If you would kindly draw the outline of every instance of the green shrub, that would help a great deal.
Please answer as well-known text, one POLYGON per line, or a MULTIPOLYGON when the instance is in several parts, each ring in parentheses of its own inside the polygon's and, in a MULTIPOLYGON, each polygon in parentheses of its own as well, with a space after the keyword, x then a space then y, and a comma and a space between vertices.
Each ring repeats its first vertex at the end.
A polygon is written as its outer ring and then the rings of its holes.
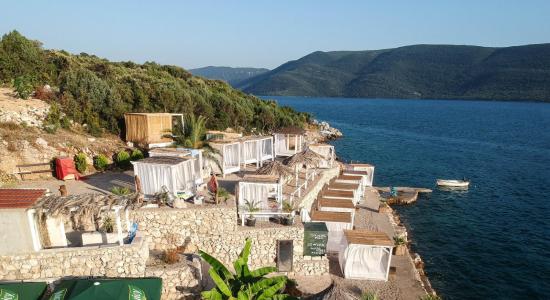
POLYGON ((108 157, 102 154, 100 154, 95 157, 94 158, 94 166, 96 170, 101 171, 105 170, 108 167, 109 163, 108 157))
POLYGON ((371 292, 366 292, 362 294, 361 299, 362 300, 377 300, 379 299, 377 295, 375 293, 371 292))
POLYGON ((112 186, 111 192, 116 195, 121 196, 127 195, 131 193, 130 189, 126 187, 114 186, 113 188, 112 186))
POLYGON ((436 295, 428 294, 426 295, 425 295, 421 297, 420 296, 420 300, 441 300, 441 297, 440 297, 436 295))
POLYGON ((144 155, 141 150, 137 149, 134 149, 131 154, 131 161, 136 161, 144 158, 144 155))
POLYGON ((25 99, 29 98, 32 93, 34 89, 30 79, 28 76, 20 76, 16 78, 15 77, 13 85, 16 93, 17 98, 25 99))
POLYGON ((74 158, 75 166, 78 171, 82 173, 86 172, 87 168, 87 157, 85 153, 84 153, 81 152, 74 156, 74 158))
POLYGON ((121 169, 126 169, 130 167, 130 163, 131 157, 129 153, 125 150, 121 150, 116 154, 116 158, 115 161, 118 167, 123 168, 121 169))

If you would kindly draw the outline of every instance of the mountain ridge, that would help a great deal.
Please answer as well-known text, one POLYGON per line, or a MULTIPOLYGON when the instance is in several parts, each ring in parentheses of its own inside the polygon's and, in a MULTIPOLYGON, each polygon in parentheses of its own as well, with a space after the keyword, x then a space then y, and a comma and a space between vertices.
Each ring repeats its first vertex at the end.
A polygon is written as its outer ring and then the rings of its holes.
POLYGON ((190 69, 189 68, 189 72, 194 75, 204 77, 210 79, 222 80, 227 82, 232 85, 237 85, 242 81, 261 74, 269 71, 270 70, 265 68, 243 67, 237 67, 215 66, 208 66, 200 68, 190 69))
POLYGON ((441 45, 420 44, 380 50, 313 52, 299 59, 290 61, 270 71, 241 82, 237 87, 246 92, 258 95, 347 97, 368 98, 402 98, 523 100, 550 101, 550 44, 539 44, 505 47, 491 47, 460 45, 441 45))

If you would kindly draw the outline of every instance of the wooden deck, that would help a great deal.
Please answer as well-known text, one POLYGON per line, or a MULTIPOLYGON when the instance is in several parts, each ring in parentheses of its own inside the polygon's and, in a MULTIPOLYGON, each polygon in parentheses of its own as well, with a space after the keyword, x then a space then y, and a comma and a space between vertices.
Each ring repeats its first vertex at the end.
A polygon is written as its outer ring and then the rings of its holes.
POLYGON ((347 212, 332 212, 313 210, 311 214, 311 219, 312 221, 323 222, 334 222, 351 223, 352 221, 352 217, 351 213, 347 212))
POLYGON ((344 234, 349 244, 374 245, 379 246, 384 246, 393 247, 394 243, 388 236, 388 235, 383 232, 377 231, 372 231, 364 229, 356 229, 354 230, 344 230, 344 234))
POLYGON ((324 198, 320 198, 316 200, 320 208, 321 207, 326 207, 339 208, 354 209, 355 207, 352 200, 346 199, 336 199, 324 198))

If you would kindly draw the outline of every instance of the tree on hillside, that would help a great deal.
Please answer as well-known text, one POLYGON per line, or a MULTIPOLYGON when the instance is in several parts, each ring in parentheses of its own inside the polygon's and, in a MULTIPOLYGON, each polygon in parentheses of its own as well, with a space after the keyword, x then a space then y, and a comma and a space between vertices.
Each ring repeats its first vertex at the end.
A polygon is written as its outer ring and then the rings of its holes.
POLYGON ((3 36, 0 42, 0 81, 7 82, 19 77, 26 76, 33 79, 33 82, 49 77, 46 56, 41 47, 41 43, 37 41, 28 40, 17 31, 15 30, 3 36))

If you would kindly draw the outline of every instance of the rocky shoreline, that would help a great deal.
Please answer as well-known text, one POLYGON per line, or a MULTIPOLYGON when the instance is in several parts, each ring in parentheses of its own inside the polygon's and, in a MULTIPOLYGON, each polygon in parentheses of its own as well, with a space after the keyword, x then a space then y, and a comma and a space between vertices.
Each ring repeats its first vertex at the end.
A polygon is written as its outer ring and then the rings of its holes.
POLYGON ((326 141, 335 139, 339 138, 343 136, 342 132, 338 129, 331 126, 328 122, 324 121, 319 121, 315 119, 312 122, 312 124, 318 127, 319 133, 322 138, 326 141))

